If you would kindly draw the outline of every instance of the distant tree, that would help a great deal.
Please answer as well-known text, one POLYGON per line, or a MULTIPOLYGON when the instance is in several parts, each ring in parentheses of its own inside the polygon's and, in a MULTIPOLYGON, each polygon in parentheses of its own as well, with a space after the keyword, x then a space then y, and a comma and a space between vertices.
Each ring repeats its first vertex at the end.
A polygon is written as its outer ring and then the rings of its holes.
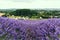
POLYGON ((27 17, 25 16, 31 17, 32 16, 36 16, 38 12, 34 10, 26 9, 19 9, 15 11, 10 13, 10 15, 20 16, 24 16, 27 17))

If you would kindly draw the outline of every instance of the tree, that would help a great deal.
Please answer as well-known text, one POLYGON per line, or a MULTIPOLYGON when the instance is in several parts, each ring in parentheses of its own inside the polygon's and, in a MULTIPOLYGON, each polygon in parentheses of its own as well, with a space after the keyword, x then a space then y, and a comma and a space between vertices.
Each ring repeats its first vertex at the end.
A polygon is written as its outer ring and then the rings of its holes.
POLYGON ((26 9, 18 9, 15 11, 10 13, 10 15, 21 16, 25 16, 23 17, 29 16, 27 17, 36 16, 38 12, 34 10, 26 9))

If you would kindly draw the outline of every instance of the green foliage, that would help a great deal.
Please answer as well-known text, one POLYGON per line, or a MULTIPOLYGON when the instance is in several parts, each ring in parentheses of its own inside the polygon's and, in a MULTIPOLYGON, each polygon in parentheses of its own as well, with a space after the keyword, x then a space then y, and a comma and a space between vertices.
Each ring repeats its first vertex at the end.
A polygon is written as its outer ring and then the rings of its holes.
POLYGON ((34 10, 26 9, 18 9, 18 10, 11 12, 10 15, 18 16, 22 16, 26 17, 27 16, 31 18, 32 16, 36 16, 38 12, 34 10))
POLYGON ((18 9, 14 10, 11 10, 1 11, 7 13, 4 15, 9 16, 13 16, 11 15, 23 17, 36 18, 41 18, 39 17, 46 18, 51 18, 51 15, 53 17, 58 16, 56 17, 60 18, 60 10, 38 10, 26 9, 18 9))

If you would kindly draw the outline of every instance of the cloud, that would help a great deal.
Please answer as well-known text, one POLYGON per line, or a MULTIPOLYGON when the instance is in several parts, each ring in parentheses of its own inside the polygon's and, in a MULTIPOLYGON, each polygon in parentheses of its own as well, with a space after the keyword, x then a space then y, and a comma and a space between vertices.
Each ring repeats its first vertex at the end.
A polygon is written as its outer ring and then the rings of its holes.
POLYGON ((7 1, 18 2, 31 2, 35 0, 1 0, 3 1, 7 1))
MULTIPOLYGON (((52 1, 49 0, 48 2, 47 0, 45 1, 46 0, 39 1, 41 0, 37 0, 30 2, 13 2, 12 0, 8 1, 7 0, 5 1, 1 0, 0 3, 0 9, 4 9, 13 8, 27 8, 34 9, 39 8, 37 9, 44 8, 60 8, 60 1, 55 0, 57 1, 52 0, 54 1, 50 0, 52 1)), ((27 1, 28 0, 26 0, 26 1, 27 1)))

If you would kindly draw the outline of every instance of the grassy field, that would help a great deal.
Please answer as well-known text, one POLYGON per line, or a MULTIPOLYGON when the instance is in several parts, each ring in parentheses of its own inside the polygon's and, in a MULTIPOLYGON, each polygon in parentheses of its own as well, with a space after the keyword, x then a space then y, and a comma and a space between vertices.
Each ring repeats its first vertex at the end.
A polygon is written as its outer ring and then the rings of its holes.
POLYGON ((4 15, 6 13, 0 13, 0 16, 4 15))

